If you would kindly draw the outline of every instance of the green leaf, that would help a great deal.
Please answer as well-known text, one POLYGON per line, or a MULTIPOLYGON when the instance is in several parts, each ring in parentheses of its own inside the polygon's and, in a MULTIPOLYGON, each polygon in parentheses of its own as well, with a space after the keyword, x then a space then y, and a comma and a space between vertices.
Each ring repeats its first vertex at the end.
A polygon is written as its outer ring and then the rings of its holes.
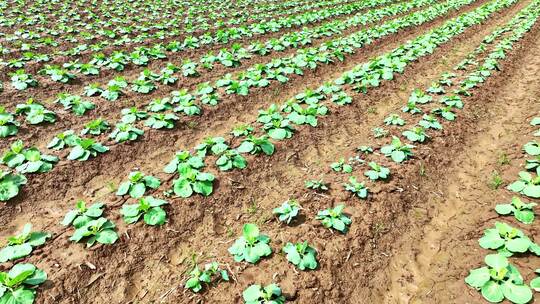
POLYGON ((505 257, 501 255, 497 254, 490 254, 485 257, 485 263, 496 270, 499 270, 507 267, 508 265, 508 259, 505 257))
POLYGON ((1 250, 0 251, 0 263, 3 263, 10 260, 15 260, 29 255, 32 251, 32 246, 27 243, 19 245, 7 246, 1 250))
POLYGON ((250 223, 243 225, 243 235, 248 241, 251 240, 255 240, 260 234, 260 232, 258 228, 255 224, 248 224, 250 223))
POLYGON ((486 267, 482 267, 480 268, 471 270, 469 275, 465 278, 465 282, 469 285, 475 288, 479 289, 487 283, 490 279, 490 273, 488 268, 486 267))
POLYGON ((507 280, 502 286, 502 290, 505 297, 509 300, 516 304, 524 304, 529 302, 532 298, 532 291, 528 286, 524 285, 517 285, 507 280))
POLYGON ((496 205, 495 209, 497 213, 503 215, 507 215, 513 212, 516 209, 510 204, 498 204, 500 205, 496 205))
POLYGON ((103 244, 111 244, 115 243, 118 238, 118 236, 116 232, 114 230, 110 229, 106 229, 102 231, 101 231, 96 234, 96 241, 103 244))
POLYGON ((189 181, 185 179, 179 179, 174 182, 173 190, 176 195, 186 198, 191 196, 193 194, 193 190, 189 181))
POLYGON ((481 289, 481 293, 484 298, 490 302, 495 303, 501 302, 504 299, 504 295, 501 286, 496 283, 493 281, 488 281, 481 289))
POLYGON ((531 288, 538 292, 540 292, 540 277, 538 277, 536 278, 532 280, 531 279, 530 286, 531 288))
POLYGON ((129 193, 131 197, 136 198, 140 198, 145 194, 146 188, 145 184, 143 183, 135 183, 135 184, 131 186, 129 193))
POLYGON ((506 248, 512 252, 517 252, 522 253, 526 252, 531 244, 530 240, 526 238, 516 238, 510 240, 506 242, 506 248))
POLYGON ((12 304, 32 304, 34 301, 34 295, 35 291, 28 289, 23 288, 25 287, 21 287, 12 292, 13 301, 15 302, 9 303, 11 302, 7 302, 5 303, 12 304))
POLYGON ((166 213, 163 209, 158 207, 155 207, 151 209, 146 213, 145 212, 144 219, 145 223, 152 226, 157 225, 162 225, 165 223, 166 217, 166 213))
POLYGON ((260 285, 251 285, 251 286, 244 290, 243 293, 243 297, 244 301, 249 303, 250 302, 258 303, 259 297, 260 299, 263 295, 260 285))

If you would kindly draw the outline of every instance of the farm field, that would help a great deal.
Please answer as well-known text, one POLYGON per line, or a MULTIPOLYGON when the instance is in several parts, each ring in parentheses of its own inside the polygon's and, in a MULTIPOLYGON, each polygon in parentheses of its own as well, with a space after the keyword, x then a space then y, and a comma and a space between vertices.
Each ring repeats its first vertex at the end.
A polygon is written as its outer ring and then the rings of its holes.
POLYGON ((540 301, 540 229, 537 204, 540 195, 540 0, 354 0, 124 1, 9 1, 0 4, 0 304, 73 303, 536 303, 540 301))

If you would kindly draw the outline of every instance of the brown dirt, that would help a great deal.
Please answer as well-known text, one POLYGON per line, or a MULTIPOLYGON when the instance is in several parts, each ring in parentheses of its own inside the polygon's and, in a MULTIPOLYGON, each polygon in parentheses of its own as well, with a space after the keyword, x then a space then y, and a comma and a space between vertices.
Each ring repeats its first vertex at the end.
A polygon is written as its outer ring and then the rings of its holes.
MULTIPOLYGON (((477 222, 456 222, 455 228, 465 223, 470 233, 453 235, 449 248, 463 245, 464 236, 470 237, 460 254, 451 256, 467 263, 425 268, 433 254, 429 245, 449 235, 440 231, 450 211, 432 192, 440 188, 449 206, 464 203, 451 194, 458 191, 464 199, 463 183, 469 187, 486 187, 473 182, 486 177, 496 158, 484 156, 475 164, 474 157, 486 147, 495 151, 505 148, 504 143, 523 143, 520 126, 505 123, 504 117, 511 115, 511 121, 521 123, 531 116, 531 110, 511 108, 525 101, 532 106, 538 90, 538 59, 532 50, 540 50, 538 26, 506 62, 501 73, 489 80, 467 104, 456 122, 418 151, 417 160, 399 168, 388 163, 394 174, 391 181, 371 188, 372 196, 365 202, 348 196, 339 188, 345 177, 327 170, 330 163, 352 152, 355 146, 373 142, 369 135, 372 127, 377 126, 387 114, 397 112, 413 88, 422 87, 457 63, 488 33, 526 5, 526 1, 495 15, 486 23, 472 28, 406 69, 404 74, 365 95, 354 94, 354 105, 342 109, 332 108, 334 113, 320 120, 320 126, 315 129, 300 127, 294 141, 287 141, 277 144, 277 152, 271 158, 247 158, 251 165, 244 171, 224 174, 216 188, 217 194, 205 199, 198 197, 183 200, 171 200, 168 225, 154 229, 140 224, 124 226, 117 211, 124 201, 111 195, 110 185, 118 184, 136 166, 146 172, 158 172, 175 150, 188 148, 205 136, 222 132, 240 121, 251 121, 257 108, 269 105, 268 92, 258 92, 256 96, 227 103, 227 111, 206 117, 213 125, 199 124, 195 130, 185 128, 166 133, 150 132, 141 142, 117 146, 114 151, 90 162, 62 164, 40 181, 33 180, 20 198, 1 209, 0 220, 7 227, 0 232, 2 237, 12 234, 26 222, 31 221, 36 228, 55 232, 55 239, 26 259, 49 272, 49 281, 40 289, 37 303, 240 303, 241 292, 248 284, 278 282, 292 303, 401 303, 418 297, 419 301, 431 303, 430 297, 439 297, 437 303, 447 303, 451 296, 464 296, 463 274, 468 269, 481 263, 480 254, 473 256, 471 249, 482 230, 477 222), (271 239, 275 251, 288 241, 308 240, 318 250, 320 267, 317 271, 297 273, 279 252, 255 266, 234 263, 226 251, 245 222, 256 222, 271 239), (120 225, 121 239, 117 244, 88 250, 67 240, 72 230, 59 229, 58 220, 81 197, 89 201, 103 200, 108 206, 107 216, 120 225), (232 282, 212 286, 198 296, 185 291, 182 286, 193 256, 201 263, 216 260, 228 265, 234 274, 232 282), (343 202, 354 221, 347 235, 333 234, 313 220, 317 211, 343 202), (305 217, 286 230, 273 219, 270 210, 293 196, 300 200, 305 217), (334 185, 328 195, 317 195, 303 190, 304 179, 323 176, 334 185), (453 288, 444 294, 442 285, 430 293, 424 278, 446 279, 453 288), (504 126, 514 140, 497 142, 480 138, 484 134, 497 135, 504 126), (413 252, 423 252, 426 257, 421 266, 409 261, 413 252), (426 239, 413 247, 413 241, 418 239, 418 229, 426 226, 426 239), (503 99, 493 98, 497 92, 506 92, 503 99), (420 165, 426 170, 427 176, 419 176, 420 165), (534 58, 535 69, 527 70, 534 58), (517 86, 522 96, 511 91, 517 86), (464 160, 462 165, 453 159, 464 160), (392 270, 399 267, 411 270, 392 270)), ((314 87, 374 55, 386 51, 428 29, 440 24, 441 20, 392 38, 338 65, 321 69, 274 90, 276 100, 283 100, 307 87, 314 87)), ((472 190, 467 203, 487 198, 485 189, 472 190)), ((495 193, 484 207, 490 210, 495 193)), ((471 214, 469 209, 469 220, 479 220, 471 214)), ((513 179, 514 172, 504 179, 513 179)))

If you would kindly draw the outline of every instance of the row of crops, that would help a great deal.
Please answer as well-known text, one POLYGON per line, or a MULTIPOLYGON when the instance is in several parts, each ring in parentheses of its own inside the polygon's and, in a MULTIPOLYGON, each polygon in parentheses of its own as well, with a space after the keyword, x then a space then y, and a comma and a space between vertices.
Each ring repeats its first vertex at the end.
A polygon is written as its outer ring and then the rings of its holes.
MULTIPOLYGON (((415 0, 401 3, 383 2, 389 6, 374 8, 345 19, 302 30, 303 42, 290 42, 298 37, 287 33, 277 42, 255 43, 248 47, 233 47, 229 55, 212 58, 206 54, 199 63, 185 62, 178 67, 169 61, 160 73, 146 68, 135 81, 116 76, 105 86, 91 85, 78 94, 63 93, 54 101, 66 111, 59 115, 48 104, 33 100, 15 105, 14 110, 2 107, 0 111, 0 137, 14 139, 0 161, 7 169, 0 172, 0 200, 8 202, 17 197, 28 181, 27 176, 46 174, 54 175, 54 168, 65 161, 86 161, 110 150, 116 145, 139 140, 151 129, 174 129, 182 119, 179 115, 204 117, 202 108, 217 106, 223 99, 249 95, 257 88, 264 88, 275 82, 287 83, 292 75, 302 76, 304 71, 343 60, 377 40, 432 21, 473 3, 473 0, 450 0, 439 3, 427 0, 415 0), (183 77, 198 77, 218 63, 228 67, 239 67, 244 59, 309 44, 320 36, 337 36, 318 46, 299 50, 294 54, 252 66, 234 74, 227 74, 213 82, 198 83, 193 90, 184 89, 170 92, 170 96, 147 101, 140 100, 137 107, 122 109, 114 128, 102 118, 86 123, 81 130, 66 130, 52 138, 47 147, 53 154, 47 154, 19 139, 21 125, 53 124, 67 112, 82 116, 96 107, 89 97, 115 101, 129 88, 136 93, 148 94, 162 86, 175 84, 183 77), (344 37, 346 30, 360 25, 367 26, 344 37)), ((393 49, 354 67, 332 81, 300 92, 288 100, 259 109, 255 121, 246 121, 229 131, 209 137, 189 150, 177 151, 163 168, 169 178, 160 180, 157 172, 132 171, 114 192, 123 199, 121 209, 99 202, 87 203, 81 200, 58 221, 70 232, 70 240, 91 247, 97 244, 111 245, 119 240, 119 228, 110 218, 111 213, 119 213, 126 225, 142 222, 150 226, 166 226, 170 200, 198 195, 209 196, 216 192, 215 182, 232 170, 242 170, 273 154, 298 134, 317 127, 321 119, 347 109, 360 94, 365 94, 405 72, 409 66, 428 57, 442 46, 515 4, 518 0, 493 0, 478 6, 393 49)), ((540 2, 534 0, 503 26, 496 29, 452 71, 445 73, 425 90, 415 89, 400 112, 389 114, 373 132, 373 136, 387 141, 383 146, 367 145, 356 148, 357 157, 339 159, 328 168, 325 176, 343 176, 342 189, 360 200, 368 199, 372 185, 386 181, 393 175, 393 170, 414 161, 416 146, 426 144, 444 128, 451 127, 470 95, 498 70, 508 51, 535 25, 540 13, 540 2)), ((261 16, 277 14, 276 7, 283 8, 283 15, 304 10, 308 11, 296 19, 289 17, 265 22, 271 29, 254 30, 256 23, 236 28, 228 26, 248 21, 245 14, 233 15, 243 21, 219 22, 213 27, 227 26, 230 36, 221 41, 221 32, 188 38, 196 43, 176 42, 177 50, 161 46, 136 50, 137 55, 113 51, 115 59, 94 57, 89 63, 98 75, 103 67, 121 72, 127 64, 146 65, 152 59, 167 59, 166 53, 198 48, 206 42, 220 43, 321 20, 381 5, 374 1, 346 2, 336 10, 337 1, 319 3, 321 11, 313 11, 314 3, 294 1, 268 5, 268 12, 261 8, 261 16)), ((505 298, 515 303, 528 303, 532 297, 532 289, 538 290, 538 279, 526 284, 516 268, 509 264, 507 258, 515 253, 529 251, 540 256, 540 247, 520 231, 506 224, 499 223, 480 240, 481 247, 498 250, 498 254, 486 256, 486 267, 472 271, 466 282, 479 290, 488 301, 499 302, 505 298)), ((0 303, 33 303, 39 285, 46 281, 47 274, 32 264, 15 262, 31 255, 34 250, 56 240, 50 232, 33 231, 28 223, 20 233, 8 239, 8 244, 0 250, 0 263, 12 261, 12 268, 0 275, 0 303)), ((228 250, 234 261, 255 265, 264 259, 281 259, 273 252, 282 252, 285 259, 300 271, 318 270, 321 250, 312 246, 310 240, 290 240, 278 248, 260 225, 247 222, 228 250)), ((194 268, 184 282, 185 289, 197 293, 235 275, 217 259, 194 268)), ((353 223, 343 203, 304 216, 317 219, 323 227, 345 234, 353 223)), ((286 299, 278 284, 252 284, 241 293, 245 303, 284 303, 286 299)), ((531 224, 534 218, 533 205, 516 198, 510 204, 496 206, 499 214, 512 214, 522 223, 531 224)), ((296 200, 291 199, 276 207, 273 212, 286 230, 305 211, 296 200)), ((44 71, 52 80, 68 84, 75 80, 83 64, 45 67, 44 71)), ((536 179, 530 172, 522 172, 518 181, 510 185, 509 189, 533 198, 540 197, 536 179)), ((22 90, 39 85, 32 75, 20 70, 11 77, 13 87, 22 90)), ((306 176, 305 191, 323 193, 334 186, 322 179, 306 176)), ((209 30, 208 18, 202 18, 186 29, 192 32, 209 30)), ((533 156, 540 155, 538 144, 532 141, 525 146, 525 151, 533 156)), ((527 161, 527 170, 537 170, 539 160, 527 161)), ((22 62, 20 69, 34 60, 16 59, 7 64, 22 62)), ((25 17, 29 25, 47 21, 25 17)), ((216 12, 222 11, 224 4, 215 2, 216 12)), ((119 6, 112 10, 121 15, 122 10, 119 6)), ((67 10, 82 3, 63 6, 67 10)), ((101 23, 95 23, 96 28, 107 28, 101 23)), ((170 27, 181 19, 171 19, 170 27)), ((1 20, 4 26, 9 25, 8 20, 1 20)), ((46 3, 36 2, 36 8, 46 3)), ((151 10, 151 5, 140 10, 151 10)))

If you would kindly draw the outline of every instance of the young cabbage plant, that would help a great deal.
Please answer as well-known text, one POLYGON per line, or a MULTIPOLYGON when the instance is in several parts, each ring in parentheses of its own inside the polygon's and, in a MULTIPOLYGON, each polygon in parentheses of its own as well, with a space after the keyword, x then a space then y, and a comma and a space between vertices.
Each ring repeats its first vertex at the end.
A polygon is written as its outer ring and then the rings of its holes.
POLYGON ((282 222, 286 223, 288 225, 299 213, 301 207, 295 199, 290 199, 282 204, 281 206, 273 209, 273 214, 277 215, 279 220, 282 222))
POLYGON ((103 213, 104 203, 95 203, 88 207, 87 207, 85 201, 79 200, 76 204, 76 208, 69 211, 65 216, 61 224, 64 226, 68 226, 73 225, 75 228, 79 228, 85 225, 92 220, 99 219, 103 213))
POLYGON ((109 148, 97 142, 93 139, 84 139, 78 138, 75 142, 75 144, 72 149, 67 158, 69 160, 87 161, 91 157, 95 157, 99 154, 109 151, 109 148))
POLYGON ((399 138, 394 136, 390 145, 383 146, 381 149, 381 153, 382 153, 386 156, 391 158, 394 162, 399 163, 403 162, 413 156, 412 149, 414 147, 413 145, 403 144, 399 138))
POLYGON ((320 220, 322 224, 325 228, 332 228, 340 232, 344 233, 347 231, 348 227, 351 223, 351 219, 344 214, 343 213, 345 206, 342 204, 332 208, 324 210, 318 212, 316 219, 320 220))
POLYGON ((305 183, 305 187, 309 189, 312 189, 319 192, 324 192, 328 190, 329 190, 328 184, 323 181, 325 180, 321 179, 319 180, 306 180, 305 183))
POLYGON ((151 196, 147 196, 143 198, 140 198, 137 204, 125 204, 122 206, 121 213, 125 222, 129 224, 133 224, 140 220, 142 215, 145 223, 152 226, 158 226, 163 225, 166 221, 167 216, 165 211, 160 207, 169 203, 164 200, 158 199, 151 196))
POLYGON ((374 151, 372 147, 370 146, 360 146, 356 148, 356 151, 366 155, 368 154, 372 154, 374 151))
POLYGON ((0 303, 11 304, 30 304, 34 303, 36 292, 36 288, 41 284, 47 280, 47 274, 32 264, 26 263, 15 264, 8 272, 0 272, 0 303))
POLYGON ((156 113, 154 114, 153 114, 146 120, 145 125, 154 129, 162 129, 164 128, 169 129, 173 129, 175 125, 175 122, 179 120, 180 119, 177 115, 170 113, 156 113))
POLYGON ((343 158, 342 158, 337 162, 335 162, 330 165, 333 171, 338 172, 346 173, 350 173, 353 171, 353 167, 349 164, 345 163, 345 159, 343 158))
POLYGON ((495 224, 495 228, 485 229, 483 237, 479 239, 479 243, 482 248, 497 250, 499 254, 508 257, 512 256, 515 253, 523 253, 529 251, 539 256, 540 256, 540 246, 532 241, 520 230, 512 227, 506 223, 496 222, 495 224))
POLYGON ((533 209, 538 204, 534 203, 525 203, 518 197, 514 196, 511 202, 507 204, 500 204, 496 205, 495 209, 498 214, 505 215, 513 214, 514 217, 519 221, 525 224, 529 224, 533 223, 535 215, 533 209))
POLYGON ((387 125, 392 125, 401 126, 405 125, 405 121, 397 114, 392 114, 390 115, 384 119, 384 123, 387 125))
POLYGON ((0 138, 5 138, 7 137, 16 135, 18 132, 18 128, 21 124, 19 122, 15 120, 14 115, 6 111, 4 107, 0 106, 0 138))
POLYGON ((24 225, 22 232, 14 236, 8 237, 7 244, 4 248, 0 249, 0 263, 3 263, 7 261, 14 260, 30 255, 33 249, 34 248, 43 245, 46 241, 47 238, 50 238, 50 234, 43 232, 32 232, 32 225, 28 223, 24 225))
POLYGON ((271 241, 268 236, 260 234, 259 229, 255 224, 244 224, 242 232, 242 236, 228 249, 229 253, 233 255, 235 261, 238 262, 244 261, 255 264, 263 257, 269 256, 272 252, 271 247, 267 244, 271 241))
POLYGON ((81 140, 80 139, 77 135, 75 135, 73 130, 67 130, 57 135, 48 143, 47 147, 48 149, 59 150, 63 150, 66 146, 68 147, 72 147, 76 145, 77 140, 81 140))
POLYGON ((110 135, 109 138, 113 139, 118 143, 129 141, 133 141, 144 134, 144 131, 133 126, 133 125, 121 122, 120 122, 116 124, 115 128, 110 135))
POLYGON ((203 284, 209 285, 213 281, 215 277, 219 277, 222 281, 229 281, 229 277, 227 271, 219 268, 219 264, 217 262, 213 262, 205 265, 203 271, 196 264, 194 269, 189 273, 189 278, 186 282, 184 288, 189 289, 194 292, 197 293, 203 289, 203 284))
POLYGON ((438 115, 445 119, 449 121, 454 121, 456 117, 456 114, 452 111, 452 107, 448 106, 447 107, 437 108, 434 109, 430 112, 436 115, 438 115))
POLYGON ((25 73, 24 69, 20 69, 10 74, 11 78, 11 83, 14 88, 18 90, 24 90, 30 87, 35 87, 39 84, 38 83, 33 77, 31 74, 25 73))
POLYGON ((128 194, 133 198, 139 198, 143 197, 147 189, 147 187, 153 189, 157 189, 161 183, 159 179, 149 175, 145 175, 139 171, 132 171, 128 177, 128 181, 121 183, 116 193, 116 195, 122 196, 128 194))
POLYGON ((20 188, 28 182, 25 176, 21 174, 15 174, 10 171, 4 171, 0 169, 0 201, 7 201, 15 197, 19 194, 20 188))
POLYGON ((250 135, 253 131, 255 129, 251 126, 246 124, 242 124, 234 127, 231 133, 234 137, 246 136, 250 135))
POLYGON ((417 88, 411 93, 411 95, 408 101, 411 102, 421 104, 425 104, 431 102, 433 99, 433 97, 427 94, 423 91, 417 88))
POLYGON ((130 124, 136 122, 136 121, 145 119, 149 116, 147 112, 138 110, 135 106, 130 108, 125 108, 121 110, 122 117, 121 120, 124 123, 130 124))
POLYGON ((216 160, 216 164, 221 171, 226 171, 230 170, 234 168, 243 169, 247 167, 247 162, 245 158, 235 149, 229 149, 222 153, 220 157, 216 160))
POLYGON ((75 115, 80 116, 84 115, 87 111, 95 108, 95 104, 87 100, 83 100, 80 96, 76 95, 72 95, 64 93, 61 93, 56 100, 55 103, 59 103, 63 105, 65 110, 71 110, 75 115))
POLYGON ((100 118, 93 120, 85 124, 85 128, 81 131, 81 135, 85 135, 88 134, 96 136, 100 135, 110 129, 109 123, 101 118, 100 118))
POLYGON ((17 104, 15 112, 16 115, 22 115, 26 116, 26 120, 29 124, 36 125, 45 122, 54 123, 56 120, 56 114, 52 111, 48 110, 41 104, 31 99, 29 99, 26 103, 22 104, 17 104))
POLYGON ((226 151, 229 147, 225 141, 224 137, 209 137, 204 139, 202 143, 197 145, 195 148, 199 157, 203 158, 209 154, 210 152, 214 155, 219 155, 226 151))
POLYGON ((354 176, 350 176, 349 179, 349 183, 344 183, 343 186, 344 186, 346 191, 349 191, 360 198, 367 198, 369 189, 365 186, 364 182, 358 182, 356 177, 354 176))
POLYGON ((440 100, 440 102, 446 105, 447 107, 461 109, 463 108, 463 103, 460 96, 455 95, 451 95, 453 96, 443 96, 440 100))
POLYGON ((375 162, 369 162, 368 165, 371 169, 365 172, 366 173, 363 174, 372 180, 377 180, 381 179, 383 180, 387 179, 390 175, 390 169, 387 168, 380 165, 375 162))
POLYGON ((287 260, 297 267, 301 270, 311 269, 312 270, 316 269, 318 265, 316 258, 317 253, 315 249, 309 245, 307 241, 294 244, 289 242, 284 246, 283 251, 287 255, 287 260))
POLYGON ((49 155, 42 154, 37 148, 24 148, 24 144, 20 139, 12 144, 9 151, 5 152, 0 161, 1 164, 4 164, 11 168, 15 168, 19 173, 44 173, 50 171, 53 167, 53 165, 59 161, 58 157, 49 155))
POLYGON ((532 298, 532 292, 530 288, 524 284, 523 279, 517 268, 510 264, 507 258, 499 254, 490 254, 485 257, 485 262, 487 266, 471 270, 465 281, 468 285, 480 291, 483 297, 488 301, 492 303, 502 302, 505 298, 513 303, 517 303, 524 304, 529 302, 532 298))
POLYGON ((91 220, 82 226, 76 229, 74 233, 70 238, 70 240, 76 242, 80 242, 84 239, 86 242, 86 246, 89 247, 93 246, 97 242, 103 244, 112 244, 117 241, 118 237, 114 223, 103 217, 99 217, 99 218, 91 220))
POLYGON ((429 137, 429 136, 426 132, 425 128, 421 126, 415 126, 415 127, 409 130, 402 132, 402 135, 406 137, 409 141, 414 142, 418 142, 422 143, 426 141, 429 137))
POLYGON ((418 124, 422 127, 426 129, 429 129, 442 130, 442 126, 435 117, 431 116, 433 115, 424 114, 422 119, 418 124))
POLYGON ((282 294, 282 292, 279 286, 275 284, 271 284, 264 287, 260 285, 252 285, 245 289, 242 294, 245 304, 284 304, 286 299, 282 294))
POLYGON ((372 129, 373 135, 376 138, 386 137, 389 133, 388 130, 382 129, 384 128, 376 127, 372 129))
POLYGON ((540 167, 536 168, 537 174, 534 178, 531 173, 524 171, 518 172, 519 180, 512 183, 507 186, 507 189, 514 192, 520 193, 529 197, 534 198, 540 198, 540 176, 538 176, 538 171, 540 171, 540 167))
POLYGON ((256 137, 252 135, 248 135, 248 137, 243 141, 237 149, 241 153, 259 154, 261 152, 267 155, 271 155, 274 153, 275 149, 274 145, 269 141, 267 136, 256 137))

